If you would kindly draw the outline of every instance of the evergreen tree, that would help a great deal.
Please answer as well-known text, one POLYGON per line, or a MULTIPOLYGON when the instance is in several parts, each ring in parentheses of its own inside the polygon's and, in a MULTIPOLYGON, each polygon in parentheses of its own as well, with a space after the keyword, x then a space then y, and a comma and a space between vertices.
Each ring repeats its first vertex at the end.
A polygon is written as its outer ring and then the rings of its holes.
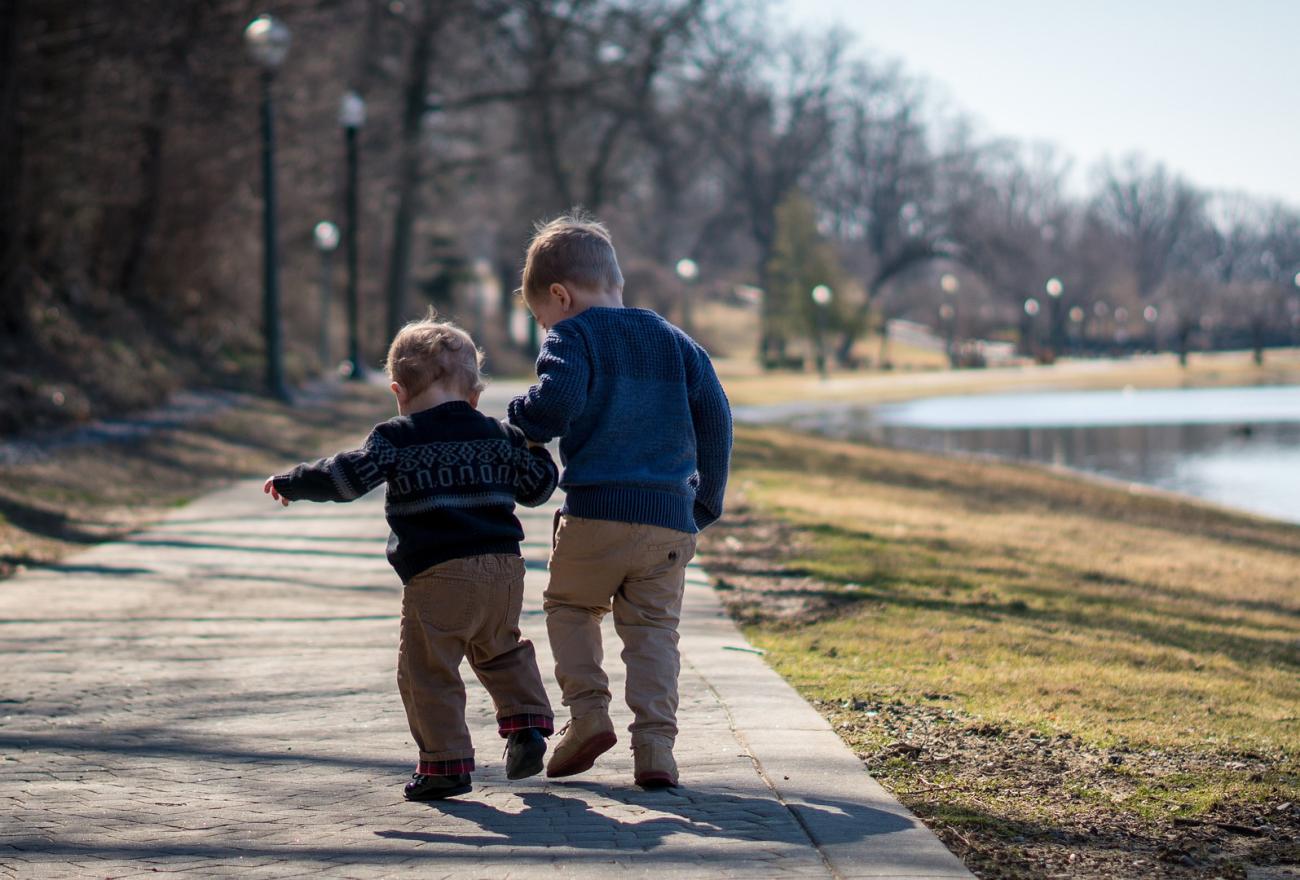
POLYGON ((764 362, 769 368, 787 363, 786 347, 792 338, 811 339, 815 353, 824 353, 825 338, 843 325, 840 306, 836 298, 823 305, 814 301, 812 292, 818 285, 825 285, 833 291, 841 284, 844 274, 832 246, 817 230, 814 204, 798 190, 792 190, 781 202, 776 211, 776 231, 772 257, 767 267, 768 284, 763 303, 762 325, 764 362))

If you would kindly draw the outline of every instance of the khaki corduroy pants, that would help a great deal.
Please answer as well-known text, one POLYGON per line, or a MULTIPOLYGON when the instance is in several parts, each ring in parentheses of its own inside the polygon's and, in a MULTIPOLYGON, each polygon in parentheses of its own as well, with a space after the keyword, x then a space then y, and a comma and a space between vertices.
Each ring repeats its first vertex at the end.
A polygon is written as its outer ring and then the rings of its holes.
POLYGON ((551 708, 539 672, 532 643, 521 637, 519 626, 525 574, 523 558, 510 554, 490 554, 450 560, 432 567, 411 579, 404 587, 398 667, 398 685, 421 762, 473 758, 474 751, 465 720, 466 693, 458 670, 462 659, 467 657, 474 672, 493 699, 498 719, 525 714, 552 716, 551 708))
POLYGON ((626 668, 626 701, 633 714, 632 745, 654 740, 675 741, 679 669, 678 634, 686 567, 696 550, 696 535, 657 526, 563 516, 557 516, 551 559, 549 585, 544 594, 547 628, 564 702, 574 716, 607 709, 611 699, 608 678, 602 667, 603 653, 600 625, 604 615, 612 610, 615 629, 623 644, 622 658, 626 668))

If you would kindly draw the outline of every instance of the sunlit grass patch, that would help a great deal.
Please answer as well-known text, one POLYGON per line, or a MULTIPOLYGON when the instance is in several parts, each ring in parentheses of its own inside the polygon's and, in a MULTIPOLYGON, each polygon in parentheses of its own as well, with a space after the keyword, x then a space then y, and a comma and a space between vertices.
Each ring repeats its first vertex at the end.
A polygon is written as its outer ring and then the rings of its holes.
POLYGON ((1228 825, 1282 844, 1299 818, 1300 730, 1300 528, 1161 496, 1143 495, 1038 468, 909 453, 767 429, 741 428, 737 435, 733 505, 740 513, 705 537, 705 560, 729 586, 724 595, 775 668, 814 703, 880 779, 926 818, 969 837, 1033 842, 1049 828, 1115 827, 1128 839, 1154 840, 1175 819, 1212 837, 1228 825))

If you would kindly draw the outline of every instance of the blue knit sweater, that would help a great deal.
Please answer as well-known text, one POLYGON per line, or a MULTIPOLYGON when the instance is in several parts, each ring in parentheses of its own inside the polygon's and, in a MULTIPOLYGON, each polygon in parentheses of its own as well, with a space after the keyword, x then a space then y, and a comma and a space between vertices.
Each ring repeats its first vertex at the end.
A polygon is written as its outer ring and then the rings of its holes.
POLYGON ((596 307, 554 325, 545 338, 537 362, 538 383, 509 404, 509 419, 531 439, 542 443, 559 436, 561 460, 565 467, 560 483, 566 493, 564 512, 580 517, 656 525, 693 533, 721 517, 732 442, 732 423, 728 402, 706 352, 690 337, 655 313, 644 309, 596 307))

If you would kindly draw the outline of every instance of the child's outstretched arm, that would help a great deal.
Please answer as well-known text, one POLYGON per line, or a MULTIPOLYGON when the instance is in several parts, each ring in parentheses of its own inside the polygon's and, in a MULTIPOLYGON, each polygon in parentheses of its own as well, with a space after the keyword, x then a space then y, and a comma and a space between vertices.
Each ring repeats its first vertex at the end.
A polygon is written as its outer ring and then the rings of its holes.
POLYGON ((578 332, 559 324, 545 336, 536 364, 538 382, 523 395, 513 399, 508 406, 509 421, 523 431, 528 439, 543 443, 565 434, 572 419, 581 413, 585 405, 590 372, 590 356, 585 342, 578 332))
POLYGON ((342 452, 330 457, 299 465, 289 472, 269 478, 262 489, 284 505, 299 500, 344 502, 354 500, 384 482, 396 458, 396 449, 375 429, 360 449, 342 452))
POLYGON ((694 517, 697 528, 702 530, 722 516, 732 445, 732 420, 728 400, 704 349, 696 348, 697 356, 692 364, 688 364, 689 402, 696 443, 698 481, 694 511, 694 517))

